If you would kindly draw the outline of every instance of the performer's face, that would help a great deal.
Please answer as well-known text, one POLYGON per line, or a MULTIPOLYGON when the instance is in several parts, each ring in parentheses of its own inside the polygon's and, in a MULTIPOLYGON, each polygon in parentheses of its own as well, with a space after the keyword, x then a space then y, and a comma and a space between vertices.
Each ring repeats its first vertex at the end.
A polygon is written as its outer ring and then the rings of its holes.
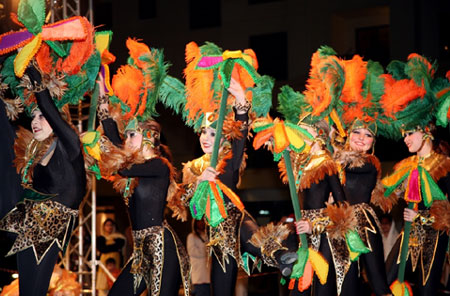
POLYGON ((33 137, 38 141, 42 141, 46 139, 51 135, 53 131, 51 127, 40 110, 38 109, 37 109, 33 111, 32 116, 31 129, 32 127, 33 137))
POLYGON ((202 128, 200 136, 200 141, 201 147, 204 153, 207 154, 211 154, 213 150, 214 143, 216 134, 216 130, 210 127, 205 127, 207 128, 202 128))
POLYGON ((367 129, 361 128, 357 129, 354 129, 350 134, 349 143, 351 150, 361 152, 366 152, 371 149, 372 145, 373 145, 374 137, 372 133, 367 129))
POLYGON ((404 136, 404 141, 410 153, 416 153, 420 150, 422 146, 424 133, 420 131, 416 131, 412 132, 406 132, 404 136))
POLYGON ((131 131, 127 131, 126 134, 125 147, 133 151, 135 151, 141 148, 142 142, 143 137, 142 134, 136 131, 135 131, 129 130, 131 131))

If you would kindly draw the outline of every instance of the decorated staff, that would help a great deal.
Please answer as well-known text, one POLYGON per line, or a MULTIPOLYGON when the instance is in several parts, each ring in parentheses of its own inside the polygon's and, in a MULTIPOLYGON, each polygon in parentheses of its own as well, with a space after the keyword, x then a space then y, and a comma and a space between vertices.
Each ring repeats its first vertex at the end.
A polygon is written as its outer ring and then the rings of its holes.
MULTIPOLYGON (((274 161, 279 161, 283 158, 286 169, 291 199, 293 205, 296 221, 302 220, 302 216, 291 163, 290 151, 300 154, 309 154, 310 146, 306 144, 306 141, 310 143, 314 142, 314 137, 305 129, 292 123, 283 121, 276 118, 274 121, 268 118, 256 120, 253 124, 253 129, 256 133, 253 144, 254 148, 258 149, 264 144, 270 141, 274 156, 274 161)), ((310 287, 313 279, 313 269, 322 284, 326 283, 328 271, 328 263, 317 251, 310 247, 308 249, 308 241, 305 233, 299 233, 301 245, 297 252, 298 256, 297 261, 290 276, 291 280, 289 285, 292 290, 296 280, 298 280, 298 290, 302 292, 310 287)))
MULTIPOLYGON (((270 78, 259 75, 256 71, 256 57, 252 50, 234 51, 203 53, 197 56, 187 56, 188 65, 186 69, 187 102, 185 107, 189 112, 188 119, 193 119, 198 116, 197 111, 205 120, 214 121, 216 134, 210 162, 210 167, 216 168, 225 116, 231 111, 227 109, 228 91, 232 77, 245 88, 256 86, 268 88, 268 94, 262 98, 255 96, 256 102, 252 101, 252 96, 247 97, 252 105, 252 111, 259 115, 267 114, 271 104, 270 91, 272 84, 270 78), (218 118, 205 118, 206 114, 214 113, 218 111, 218 118), (210 80, 205 77, 212 72, 219 77, 210 80), (198 95, 204 96, 205 94, 198 93, 209 87, 209 93, 204 97, 198 97, 198 95), (256 100, 266 99, 268 101, 261 103, 256 100), (219 98, 219 92, 222 87, 222 94, 219 98)), ((202 219, 204 214, 210 226, 215 227, 227 217, 226 210, 224 206, 223 193, 242 211, 244 207, 237 195, 219 180, 199 183, 190 203, 191 214, 196 219, 202 219)), ((195 43, 189 43, 186 48, 187 54, 198 54, 195 43)))
POLYGON ((450 159, 434 150, 433 145, 433 130, 432 117, 437 105, 437 95, 450 86, 447 80, 435 76, 436 64, 432 64, 423 57, 416 54, 411 54, 406 63, 398 61, 391 62, 388 67, 389 74, 384 75, 385 85, 385 92, 380 102, 384 110, 380 122, 380 133, 390 138, 397 139, 403 136, 409 151, 416 154, 400 162, 395 166, 392 174, 381 181, 386 188, 385 197, 396 191, 404 191, 404 200, 408 203, 408 207, 404 210, 405 227, 401 238, 401 249, 397 263, 391 269, 391 280, 397 275, 397 280, 390 286, 395 296, 412 295, 414 289, 414 295, 432 295, 436 294, 446 250, 448 244, 449 218, 450 208, 448 200, 450 184, 450 159), (413 289, 404 279, 407 258, 410 258, 413 272, 418 273, 420 281, 416 282, 413 289), (421 268, 416 269, 420 261, 421 268))

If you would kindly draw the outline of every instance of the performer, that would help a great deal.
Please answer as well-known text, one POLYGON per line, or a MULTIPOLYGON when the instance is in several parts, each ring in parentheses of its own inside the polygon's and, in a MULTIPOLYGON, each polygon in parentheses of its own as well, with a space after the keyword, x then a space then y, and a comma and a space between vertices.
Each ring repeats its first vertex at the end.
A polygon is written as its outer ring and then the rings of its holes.
POLYGON ((330 220, 325 210, 331 194, 334 201, 339 202, 345 201, 345 196, 339 181, 337 167, 328 151, 324 148, 325 140, 319 136, 319 130, 321 135, 327 135, 327 125, 322 123, 318 123, 322 129, 300 123, 300 125, 306 129, 315 137, 315 141, 311 145, 311 150, 307 156, 301 156, 294 153, 292 158, 294 174, 297 178, 299 197, 303 202, 302 212, 303 220, 296 222, 296 229, 298 234, 303 233, 308 234, 313 249, 318 250, 327 261, 329 265, 328 275, 325 283, 323 286, 315 274, 311 290, 306 292, 301 292, 294 287, 291 295, 307 295, 310 293, 313 295, 337 295, 337 282, 342 282, 343 278, 336 277, 343 275, 341 270, 336 270, 335 264, 333 264, 333 255, 329 245, 333 242, 326 229, 330 220))
MULTIPOLYGON (((186 47, 186 96, 183 116, 186 120, 186 124, 200 130, 200 145, 205 154, 200 158, 190 161, 184 165, 181 200, 190 203, 191 213, 199 219, 203 218, 207 223, 208 242, 209 250, 212 255, 211 276, 213 295, 233 295, 235 288, 238 267, 242 267, 249 274, 251 270, 250 260, 254 261, 253 266, 258 266, 257 259, 262 258, 266 263, 282 268, 287 267, 279 264, 285 248, 280 243, 289 232, 284 225, 274 229, 273 234, 279 236, 263 249, 256 247, 248 242, 258 227, 255 221, 245 210, 238 196, 234 193, 245 165, 244 149, 248 131, 248 112, 253 103, 258 101, 255 113, 266 114, 271 104, 270 92, 273 84, 269 77, 256 75, 257 63, 255 53, 250 49, 239 51, 223 51, 211 42, 199 47, 192 41, 186 47), (220 139, 218 163, 215 169, 211 162, 216 134, 216 127, 221 125, 217 117, 217 109, 219 114, 227 114, 222 133, 224 137, 220 139), (217 108, 217 99, 222 94, 221 102, 229 102, 226 106, 217 108), (202 194, 204 188, 214 191, 214 196, 202 194), (247 100, 244 88, 248 92, 249 100, 247 100), (228 91, 222 90, 226 85, 228 91)), ((293 263, 296 257, 295 252, 292 257, 286 256, 285 264, 293 263)))
MULTIPOLYGON (((230 142, 222 140, 222 144, 219 154, 219 164, 222 168, 222 173, 209 165, 210 159, 215 138, 214 121, 210 122, 206 116, 203 123, 199 140, 202 149, 205 154, 201 157, 185 164, 183 170, 183 183, 191 195, 200 181, 213 181, 217 178, 232 190, 235 191, 243 169, 246 165, 243 159, 245 143, 248 131, 248 110, 250 106, 247 102, 242 87, 233 80, 228 91, 236 97, 235 112, 235 120, 242 122, 241 137, 230 142)), ((260 255, 260 250, 248 242, 257 227, 256 223, 248 212, 239 210, 225 194, 224 196, 228 217, 217 227, 207 227, 208 239, 212 254, 211 279, 213 295, 233 295, 237 276, 238 267, 244 264, 242 257, 241 248, 255 256, 260 255)), ((188 198, 187 194, 184 198, 188 198)))
MULTIPOLYGON (((171 157, 168 148, 160 143, 161 126, 148 116, 151 112, 144 114, 144 109, 148 111, 148 104, 157 103, 149 99, 157 89, 157 85, 150 79, 157 79, 152 73, 144 85, 144 79, 128 76, 134 74, 142 78, 144 70, 156 65, 153 60, 143 64, 128 65, 122 66, 114 77, 112 86, 119 102, 127 102, 123 97, 123 91, 127 92, 136 85, 138 90, 129 94, 145 107, 141 110, 134 110, 125 114, 121 114, 121 121, 127 123, 124 130, 125 140, 123 145, 115 119, 110 118, 107 100, 103 99, 99 107, 99 115, 105 134, 114 145, 125 149, 105 146, 106 152, 102 154, 101 167, 108 177, 116 170, 114 186, 122 194, 127 205, 133 230, 134 248, 132 256, 124 268, 111 289, 109 295, 140 295, 147 287, 149 295, 178 295, 179 285, 182 279, 185 296, 189 296, 189 260, 185 249, 175 232, 164 219, 164 210, 168 200, 176 190, 176 184, 174 180, 175 171, 170 162, 171 157), (148 97, 142 96, 139 90, 146 93, 148 97)), ((137 48, 144 49, 136 56, 132 56, 137 63, 139 56, 155 57, 162 58, 161 52, 154 49, 150 50, 145 44, 128 39, 127 46, 132 54, 137 48)), ((155 69, 161 73, 165 69, 155 69)))
MULTIPOLYGON (((415 283, 413 290, 415 295, 436 295, 445 258, 448 244, 448 221, 449 209, 448 200, 434 201, 429 209, 426 207, 423 201, 418 204, 418 208, 414 209, 405 208, 403 217, 405 221, 412 222, 411 229, 409 247, 409 258, 406 266, 407 272, 412 270, 411 281, 415 283)), ((425 169, 432 179, 439 187, 438 188, 447 199, 450 193, 450 158, 434 151, 432 141, 433 137, 429 127, 424 129, 420 128, 409 130, 404 132, 404 141, 409 151, 416 154, 404 160, 394 166, 394 173, 403 168, 409 163, 416 163, 425 169)), ((401 236, 394 246, 388 258, 388 262, 394 261, 394 265, 389 269, 389 279, 391 282, 396 279, 399 265, 397 259, 401 245, 401 236)), ((384 185, 389 184, 388 179, 384 179, 384 185)))
MULTIPOLYGON (((386 272, 384 263, 383 246, 382 238, 380 232, 381 227, 378 219, 374 211, 370 206, 372 193, 381 174, 381 168, 379 160, 372 154, 367 153, 374 150, 375 138, 377 130, 375 121, 369 122, 365 122, 357 118, 348 130, 348 143, 340 150, 336 150, 334 157, 340 168, 340 176, 342 181, 346 199, 352 206, 358 220, 358 230, 360 236, 371 251, 368 253, 360 255, 359 259, 366 271, 368 280, 375 295, 387 295, 391 294, 387 280, 386 272)), ((353 290, 346 291, 346 281, 359 281, 363 278, 356 273, 350 271, 344 283, 343 294, 350 294, 356 292, 353 290), (351 278, 349 274, 356 275, 356 277, 351 278)), ((358 261, 351 263, 350 270, 354 269, 358 270, 358 261)), ((347 286, 355 288, 354 283, 347 286)))
POLYGON ((24 189, 23 200, 9 213, 0 221, 0 229, 17 233, 17 238, 8 255, 17 253, 17 262, 20 280, 20 295, 46 295, 51 275, 60 251, 65 249, 78 214, 78 208, 86 192, 86 174, 84 166, 84 161, 79 138, 72 126, 64 118, 65 114, 61 115, 55 106, 49 92, 46 88, 41 88, 41 75, 35 67, 29 67, 26 71, 31 81, 37 101, 37 108, 33 108, 31 125, 32 133, 22 128, 17 133, 17 138, 15 142, 16 166, 22 177, 22 185, 24 189))
POLYGON ((450 86, 447 80, 435 77, 436 63, 431 63, 420 55, 410 53, 407 62, 394 61, 387 67, 392 73, 383 75, 385 87, 385 93, 379 102, 383 107, 380 123, 380 130, 385 136, 395 139, 403 138, 409 152, 416 154, 401 161, 395 165, 393 173, 381 181, 386 189, 385 196, 393 195, 397 198, 400 193, 408 204, 404 211, 405 228, 409 230, 409 240, 404 231, 389 255, 387 262, 394 263, 389 272, 388 279, 392 282, 397 276, 398 270, 398 280, 391 285, 392 292, 397 293, 406 289, 411 293, 411 287, 404 281, 405 269, 405 263, 407 279, 410 271, 411 279, 414 283, 414 295, 436 295, 443 264, 448 244, 449 219, 450 207, 448 200, 450 189, 450 158, 436 152, 433 147, 433 115, 437 117, 436 110, 437 96, 448 91, 450 86), (401 253, 402 244, 408 244, 401 253), (409 77, 403 79, 398 77, 409 77))

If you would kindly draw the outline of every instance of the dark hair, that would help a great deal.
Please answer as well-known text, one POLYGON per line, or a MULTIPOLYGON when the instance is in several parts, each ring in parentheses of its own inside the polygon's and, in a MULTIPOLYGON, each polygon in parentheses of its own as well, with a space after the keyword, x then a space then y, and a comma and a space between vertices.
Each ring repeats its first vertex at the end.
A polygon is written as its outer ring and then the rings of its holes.
POLYGON ((200 232, 198 228, 197 223, 203 223, 205 224, 204 220, 199 220, 193 219, 192 223, 192 227, 193 231, 197 237, 199 237, 202 242, 205 242, 200 234, 200 232))
POLYGON ((383 214, 382 216, 381 214, 379 221, 380 219, 380 223, 383 219, 384 218, 388 219, 389 222, 392 222, 392 216, 388 214, 383 214))
POLYGON ((115 259, 110 257, 111 258, 109 258, 105 261, 105 265, 112 264, 116 265, 114 264, 116 264, 116 260, 115 259))
POLYGON ((116 224, 114 220, 110 218, 107 218, 103 223, 103 228, 107 222, 111 222, 115 227, 116 225, 116 224))

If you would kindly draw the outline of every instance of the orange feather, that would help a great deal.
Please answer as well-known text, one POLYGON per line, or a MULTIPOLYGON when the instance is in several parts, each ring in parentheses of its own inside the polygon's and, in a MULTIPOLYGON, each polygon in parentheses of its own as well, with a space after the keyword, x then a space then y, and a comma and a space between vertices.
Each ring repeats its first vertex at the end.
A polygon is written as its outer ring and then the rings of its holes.
POLYGON ((381 98, 380 103, 384 110, 386 115, 395 119, 394 114, 402 110, 413 100, 418 98, 422 98, 426 95, 426 91, 423 87, 419 87, 413 80, 408 79, 396 80, 389 74, 383 74, 382 77, 384 78, 385 86, 385 92, 381 98))
POLYGON ((149 54, 150 50, 148 46, 137 39, 128 38, 126 42, 126 45, 129 50, 129 54, 132 59, 133 59, 135 64, 140 68, 144 68, 145 64, 145 62, 139 60, 139 57, 143 55, 144 54, 149 54))
POLYGON ((62 63, 57 63, 58 69, 69 75, 73 75, 78 73, 89 58, 92 54, 95 48, 93 40, 94 32, 94 28, 85 17, 80 19, 83 25, 83 27, 87 35, 86 39, 78 41, 73 41, 69 54, 62 63))
POLYGON ((185 108, 190 111, 188 117, 193 120, 199 111, 201 111, 205 113, 215 111, 217 103, 211 105, 211 100, 214 95, 211 85, 214 79, 213 74, 213 70, 201 70, 195 69, 195 67, 201 57, 200 49, 194 41, 186 45, 186 61, 187 65, 184 71, 184 75, 186 80, 186 103, 185 108))
POLYGON ((51 73, 54 66, 53 64, 53 60, 50 55, 50 47, 44 42, 43 41, 40 48, 35 57, 36 61, 39 66, 39 67, 44 73, 49 74, 51 73))
POLYGON ((311 106, 313 110, 312 113, 313 116, 317 116, 321 114, 330 104, 332 99, 330 92, 330 86, 327 82, 328 75, 324 76, 321 72, 321 68, 323 67, 325 63, 332 60, 338 61, 336 57, 329 57, 321 58, 319 52, 315 52, 312 57, 311 61, 311 65, 310 74, 306 84, 306 89, 304 93, 305 99, 311 106))
POLYGON ((139 103, 141 104, 140 107, 139 112, 142 112, 141 108, 145 108, 145 101, 140 102, 141 98, 146 92, 145 88, 143 87, 144 79, 142 72, 138 69, 129 65, 123 65, 118 69, 117 73, 113 76, 112 83, 112 87, 116 96, 123 102, 130 107, 131 111, 124 115, 124 119, 128 119, 136 113, 136 109, 139 103))
POLYGON ((367 73, 367 68, 366 66, 367 62, 363 61, 359 55, 355 55, 351 60, 347 60, 343 61, 344 68, 345 72, 345 84, 342 91, 341 100, 347 103, 353 102, 358 103, 363 101, 362 92, 362 85, 367 73))
POLYGON ((273 136, 274 128, 275 127, 271 127, 261 131, 256 134, 253 141, 253 146, 256 151, 258 149, 268 141, 269 141, 272 136, 273 136))

